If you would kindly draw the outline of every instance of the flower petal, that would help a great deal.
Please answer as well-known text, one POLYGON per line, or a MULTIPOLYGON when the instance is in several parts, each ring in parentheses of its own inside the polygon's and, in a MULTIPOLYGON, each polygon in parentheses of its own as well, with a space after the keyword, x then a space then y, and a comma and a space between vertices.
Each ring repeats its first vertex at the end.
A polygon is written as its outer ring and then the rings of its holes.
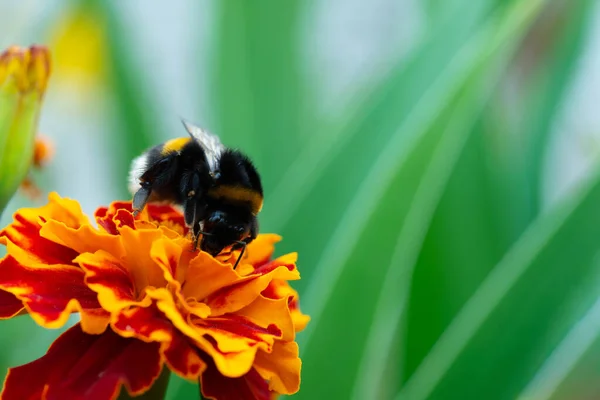
POLYGON ((247 254, 242 261, 246 264, 251 264, 256 267, 266 263, 271 259, 275 249, 274 245, 282 240, 281 236, 274 234, 261 234, 247 246, 247 254))
POLYGON ((100 333, 104 331, 108 323, 108 313, 102 310, 98 302, 96 294, 84 284, 84 274, 82 270, 70 265, 54 265, 41 268, 31 268, 21 265, 11 256, 7 256, 0 261, 0 289, 11 293, 21 300, 31 316, 40 325, 47 328, 59 328, 65 324, 70 314, 77 311, 81 312, 82 324, 85 331, 89 333, 100 333))
POLYGON ((299 357, 299 349, 297 343, 291 342, 277 341, 274 345, 271 353, 266 353, 259 350, 256 355, 254 367, 265 380, 269 381, 269 389, 282 394, 292 394, 297 392, 300 387, 300 379, 301 361, 299 357))
POLYGON ((163 232, 159 230, 147 231, 134 230, 126 226, 121 229, 121 236, 112 236, 122 241, 123 255, 116 255, 103 250, 82 254, 75 260, 86 273, 86 282, 92 290, 98 293, 99 300, 103 307, 111 312, 117 312, 126 307, 133 305, 149 306, 150 302, 145 296, 145 287, 163 287, 167 284, 162 268, 152 259, 151 250, 154 242, 161 239, 163 232))
MULTIPOLYGON (((149 203, 140 214, 135 222, 135 228, 157 229, 155 228, 160 225, 166 227, 180 235, 185 236, 188 232, 188 228, 186 227, 182 213, 169 205, 149 203)), ((121 222, 121 227, 126 218, 124 214, 129 214, 133 219, 132 212, 131 202, 114 202, 108 207, 102 207, 97 210, 95 214, 96 221, 108 232, 117 236, 119 222, 121 222)))
POLYGON ((222 317, 202 319, 194 318, 193 321, 195 327, 204 335, 212 337, 219 352, 224 353, 233 353, 246 351, 255 347, 263 348, 266 351, 270 352, 275 339, 281 339, 282 335, 282 331, 276 325, 271 323, 266 326, 262 326, 255 323, 246 317, 235 315, 227 315, 222 317))
POLYGON ((100 400, 116 398, 123 383, 131 395, 138 395, 148 390, 161 372, 162 366, 158 343, 147 343, 134 339, 126 339, 109 330, 100 335, 89 335, 84 333, 79 325, 75 325, 57 339, 51 346, 45 356, 26 365, 9 369, 2 394, 4 400, 20 399, 38 399, 43 397, 48 400, 81 399, 100 400))
POLYGON ((123 309, 133 305, 150 305, 150 299, 144 300, 144 292, 137 292, 131 277, 129 273, 119 259, 103 250, 99 250, 94 253, 86 253, 79 256, 75 260, 85 272, 85 282, 91 290, 97 293, 100 305, 106 310, 111 313, 116 313, 123 309))
POLYGON ((191 251, 184 252, 184 247, 187 247, 187 241, 176 241, 163 237, 153 242, 150 251, 150 255, 152 259, 162 270, 165 281, 172 283, 176 283, 180 287, 179 283, 183 280, 186 273, 187 265, 194 255, 191 251))
POLYGON ((188 233, 188 228, 185 224, 183 214, 172 206, 163 204, 150 204, 146 207, 148 214, 150 220, 169 227, 184 236, 188 233))
POLYGON ((184 280, 183 292, 184 298, 192 298, 201 301, 224 287, 248 280, 250 278, 241 278, 233 269, 230 264, 221 263, 205 252, 200 252, 197 257, 190 261, 184 280))
POLYGON ((206 302, 210 307, 212 316, 216 316, 237 311, 253 302, 269 284, 273 279, 296 280, 301 277, 295 266, 296 254, 289 254, 272 261, 256 269, 254 274, 249 276, 253 278, 231 286, 226 287, 209 296, 206 302))
POLYGON ((273 299, 280 299, 284 298, 288 299, 288 305, 295 328, 296 333, 302 331, 307 325, 310 320, 309 316, 301 312, 299 304, 299 297, 298 292, 291 287, 287 281, 277 279, 273 279, 266 289, 261 294, 266 297, 273 299))
POLYGON ((161 343, 161 352, 170 369, 185 379, 197 380, 201 373, 206 369, 206 365, 198 355, 197 348, 166 319, 156 306, 145 307, 135 307, 123 311, 114 322, 112 327, 124 337, 134 337, 146 341, 155 341, 161 343))
MULTIPOLYGON (((149 297, 155 300, 157 307, 177 330, 189 338, 191 342, 211 356, 219 369, 225 376, 238 377, 248 372, 252 366, 257 349, 261 348, 269 352, 275 340, 282 337, 281 331, 274 325, 263 327, 253 323, 245 317, 230 315, 218 318, 203 318, 196 315, 183 315, 181 310, 175 302, 171 293, 166 288, 147 288, 146 291, 149 297)), ((209 311, 207 307, 206 317, 209 311)))
POLYGON ((294 341, 295 335, 294 324, 288 308, 288 302, 286 298, 278 299, 269 299, 259 295, 251 304, 236 312, 236 315, 243 316, 253 323, 265 327, 271 324, 277 326, 282 333, 281 339, 285 341, 294 341))
MULTIPOLYGON (((274 243, 281 241, 281 236, 274 234, 261 234, 248 245, 243 257, 240 261, 240 264, 237 268, 237 272, 241 275, 247 275, 252 273, 256 267, 258 267, 266 263, 270 260, 275 249, 274 243)), ((240 250, 233 250, 235 251, 223 252, 215 258, 224 264, 229 264, 234 265, 240 256, 240 250)))
POLYGON ((203 397, 207 399, 230 400, 271 400, 271 393, 266 382, 255 369, 251 369, 246 375, 236 378, 229 378, 222 375, 212 362, 208 361, 209 366, 205 372, 201 375, 201 389, 203 397))
POLYGON ((124 250, 119 237, 102 232, 89 225, 85 225, 75 228, 67 226, 56 220, 49 220, 41 229, 41 235, 53 242, 64 246, 74 250, 78 254, 89 252, 93 252, 99 249, 105 250, 118 257, 124 256, 124 250))
POLYGON ((7 319, 12 317, 16 315, 23 309, 23 305, 21 301, 15 296, 11 293, 1 290, 0 291, 0 319, 7 319))
POLYGON ((76 201, 61 198, 53 192, 49 196, 49 203, 42 207, 21 209, 14 214, 14 221, 0 232, 0 243, 5 244, 12 243, 14 248, 22 249, 16 257, 20 263, 31 265, 36 263, 47 264, 69 264, 78 254, 73 250, 40 236, 40 231, 47 222, 56 219, 61 221, 63 225, 75 229, 90 223, 83 213, 79 205, 76 201))
POLYGON ((166 283, 163 270, 158 266, 151 256, 151 252, 152 244, 163 236, 162 231, 158 230, 135 230, 125 226, 120 230, 123 246, 125 250, 125 256, 122 264, 123 264, 132 278, 136 290, 141 292, 145 288, 149 286, 158 287, 164 287, 166 283))

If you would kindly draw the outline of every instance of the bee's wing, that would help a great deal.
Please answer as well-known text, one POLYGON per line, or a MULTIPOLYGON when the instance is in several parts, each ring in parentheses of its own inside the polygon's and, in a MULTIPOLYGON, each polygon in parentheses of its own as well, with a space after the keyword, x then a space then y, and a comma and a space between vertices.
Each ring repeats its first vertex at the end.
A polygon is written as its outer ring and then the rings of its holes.
POLYGON ((217 136, 199 127, 194 125, 187 121, 182 119, 182 123, 192 138, 193 138, 199 142, 205 152, 211 171, 215 170, 219 156, 225 149, 225 147, 217 136))

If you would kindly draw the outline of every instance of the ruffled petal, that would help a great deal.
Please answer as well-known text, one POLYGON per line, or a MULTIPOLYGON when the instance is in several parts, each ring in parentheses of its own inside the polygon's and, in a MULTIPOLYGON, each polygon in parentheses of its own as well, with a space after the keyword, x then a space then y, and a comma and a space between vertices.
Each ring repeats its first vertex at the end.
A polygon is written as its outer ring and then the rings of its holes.
POLYGON ((145 288, 150 287, 164 287, 167 282, 163 270, 152 257, 151 248, 156 241, 162 240, 162 234, 160 230, 146 231, 140 231, 125 227, 120 231, 124 256, 115 255, 103 250, 81 254, 75 260, 86 274, 86 282, 91 289, 98 293, 98 298, 103 307, 112 313, 132 305, 149 306, 150 300, 145 298, 145 288))
MULTIPOLYGON (((181 236, 187 235, 188 229, 185 224, 182 213, 169 205, 151 203, 147 205, 137 218, 134 225, 138 228, 156 229, 157 226, 165 227, 181 236)), ((108 207, 102 207, 96 210, 95 216, 97 223, 108 232, 115 235, 119 233, 118 226, 129 225, 131 223, 125 223, 127 213, 133 219, 132 212, 131 202, 114 202, 108 207)))
MULTIPOLYGON (((157 307, 173 326, 199 348, 211 356, 222 374, 231 377, 238 377, 248 372, 252 366, 257 349, 261 348, 269 353, 274 342, 282 337, 282 332, 276 325, 272 324, 259 325, 242 316, 228 315, 217 318, 208 317, 209 308, 206 308, 206 314, 201 317, 194 315, 183 315, 182 309, 178 307, 171 293, 166 288, 148 288, 146 292, 149 298, 153 299, 157 307)), ((134 336, 133 329, 130 334, 134 336)))
POLYGON ((1 290, 0 291, 0 319, 7 319, 12 317, 16 315, 23 309, 23 305, 21 301, 15 296, 11 293, 1 290))
POLYGON ((85 281, 89 288, 97 293, 99 303, 106 310, 111 313, 116 313, 123 309, 133 305, 138 305, 147 306, 152 302, 148 299, 144 299, 145 292, 136 291, 133 281, 127 269, 124 267, 119 259, 102 250, 92 253, 86 253, 79 256, 75 260, 85 272, 85 281))
MULTIPOLYGON (((58 221, 50 220, 41 228, 41 235, 55 243, 62 245, 74 251, 76 255, 81 253, 92 252, 102 249, 118 257, 123 257, 125 251, 122 245, 119 237, 102 232, 94 228, 90 225, 84 225, 74 228, 65 225, 58 221)), ((76 258, 72 256, 71 260, 76 258)))
POLYGON ((51 241, 40 235, 40 231, 47 222, 55 219, 61 221, 62 225, 74 229, 89 223, 87 217, 83 214, 79 205, 76 201, 60 198, 56 193, 50 193, 48 205, 38 208, 27 208, 21 209, 14 214, 14 221, 0 232, 0 243, 5 244, 12 243, 17 248, 23 249, 16 257, 20 263, 29 265, 38 264, 68 264, 75 258, 77 252, 64 246, 51 241))
POLYGON ((298 292, 291 287, 287 281, 278 279, 273 279, 264 291, 260 294, 268 298, 275 299, 288 299, 288 306, 294 325, 296 332, 300 332, 306 327, 310 320, 309 316, 301 312, 299 304, 299 297, 298 292))
POLYGON ((205 252, 200 252, 197 257, 190 261, 184 280, 183 292, 184 298, 192 298, 200 301, 215 293, 222 288, 251 279, 241 277, 233 270, 231 265, 222 263, 218 261, 205 252))
POLYGON ((150 256, 155 263, 162 269, 165 281, 171 283, 176 283, 181 288, 180 284, 184 279, 190 260, 195 257, 195 253, 189 250, 188 246, 189 242, 185 240, 175 240, 164 237, 154 241, 150 250, 150 256))
POLYGON ((220 317, 203 319, 193 318, 194 327, 204 335, 212 337, 218 351, 222 353, 233 353, 247 351, 256 347, 262 348, 266 351, 270 352, 275 339, 281 339, 283 335, 281 329, 274 324, 270 323, 266 326, 262 326, 253 322, 249 319, 245 317, 233 314, 220 317))
POLYGON ((282 335, 278 327, 272 324, 266 327, 262 327, 241 316, 231 315, 223 318, 212 318, 204 319, 192 318, 195 328, 201 335, 195 342, 205 353, 211 357, 220 373, 225 376, 235 378, 246 374, 252 368, 258 348, 271 353, 273 344, 282 335))
POLYGON ((97 299, 96 293, 89 289, 84 282, 84 274, 82 270, 70 265, 54 265, 41 268, 31 268, 21 265, 11 256, 7 256, 0 261, 0 289, 11 293, 21 300, 31 316, 39 325, 48 328, 58 328, 64 325, 72 312, 81 312, 81 322, 84 330, 89 333, 99 333, 104 331, 109 321, 108 314, 101 307, 97 299))
POLYGON ((169 368, 185 379, 196 380, 206 368, 206 363, 198 356, 198 350, 189 339, 176 329, 156 306, 154 305, 145 308, 137 307, 122 311, 112 325, 114 330, 124 337, 134 337, 148 342, 153 341, 161 343, 161 353, 169 368))
POLYGON ((255 268, 267 263, 271 258, 275 249, 275 244, 282 240, 281 236, 274 234, 261 234, 248 245, 246 250, 247 254, 243 259, 243 263, 253 265, 255 268))
POLYGON ((295 337, 295 333, 294 324, 288 308, 288 302, 286 298, 278 299, 269 299, 259 295, 251 304, 236 312, 237 315, 247 318, 251 322, 260 326, 267 326, 272 324, 278 327, 282 334, 281 339, 285 341, 293 341, 295 337))
POLYGON ((28 364, 9 370, 1 397, 5 400, 23 400, 44 398, 48 400, 79 399, 94 400, 116 399, 123 383, 131 395, 138 395, 148 390, 161 372, 162 366, 158 343, 146 343, 140 340, 123 338, 110 330, 101 335, 89 335, 83 332, 79 325, 75 325, 56 340, 51 346, 45 356, 28 364))
POLYGON ((272 261, 256 269, 254 273, 250 275, 251 279, 220 289, 207 298, 206 303, 211 307, 211 316, 217 316, 237 311, 253 302, 268 285, 273 279, 292 280, 300 279, 300 275, 295 266, 296 254, 289 254, 272 261))
POLYGON ((161 287, 165 286, 166 282, 163 271, 152 258, 150 250, 154 242, 163 236, 162 231, 158 230, 135 230, 128 227, 124 227, 120 229, 123 246, 125 250, 125 256, 123 260, 122 265, 126 268, 134 283, 136 290, 140 292, 149 286, 157 287, 161 287))
POLYGON ((291 342, 277 341, 274 345, 271 353, 266 353, 262 351, 257 352, 255 360, 254 367, 265 380, 269 381, 269 389, 281 394, 292 394, 297 392, 300 387, 300 381, 301 361, 299 357, 299 349, 297 343, 291 342))
MULTIPOLYGON (((261 234, 249 244, 237 268, 238 274, 243 275, 251 274, 256 268, 270 261, 271 258, 275 249, 274 243, 281 241, 281 236, 274 234, 261 234)), ((215 257, 216 259, 224 264, 229 264, 233 266, 237 261, 241 253, 239 249, 234 251, 224 252, 215 257)))
POLYGON ((230 378, 223 376, 211 361, 207 360, 209 366, 205 372, 201 375, 201 388, 203 397, 207 399, 220 400, 271 400, 271 393, 266 382, 255 369, 251 369, 247 374, 237 378, 230 378))

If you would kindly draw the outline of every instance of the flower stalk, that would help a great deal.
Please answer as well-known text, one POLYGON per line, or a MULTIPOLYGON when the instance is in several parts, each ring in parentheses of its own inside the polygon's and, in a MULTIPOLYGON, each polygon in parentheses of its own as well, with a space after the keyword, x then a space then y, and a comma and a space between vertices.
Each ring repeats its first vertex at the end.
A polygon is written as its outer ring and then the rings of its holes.
POLYGON ((33 158, 35 137, 43 99, 50 74, 50 53, 45 47, 35 46, 24 48, 13 46, 0 54, 0 214, 8 202, 26 176, 33 158))

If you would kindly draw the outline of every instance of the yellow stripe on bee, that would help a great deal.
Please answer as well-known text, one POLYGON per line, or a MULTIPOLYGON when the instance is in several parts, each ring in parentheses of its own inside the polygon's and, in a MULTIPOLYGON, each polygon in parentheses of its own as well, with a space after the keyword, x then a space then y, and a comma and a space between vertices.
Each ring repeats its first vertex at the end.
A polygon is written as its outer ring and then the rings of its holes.
POLYGON ((180 138, 172 139, 164 143, 163 148, 162 146, 161 154, 164 155, 174 152, 180 151, 191 139, 192 138, 186 137, 182 137, 184 138, 180 138))
POLYGON ((243 202, 251 204, 251 210, 254 215, 258 214, 262 208, 263 202, 263 198, 261 194, 254 190, 245 187, 228 185, 221 185, 209 190, 208 195, 214 198, 223 198, 235 202, 243 202))

